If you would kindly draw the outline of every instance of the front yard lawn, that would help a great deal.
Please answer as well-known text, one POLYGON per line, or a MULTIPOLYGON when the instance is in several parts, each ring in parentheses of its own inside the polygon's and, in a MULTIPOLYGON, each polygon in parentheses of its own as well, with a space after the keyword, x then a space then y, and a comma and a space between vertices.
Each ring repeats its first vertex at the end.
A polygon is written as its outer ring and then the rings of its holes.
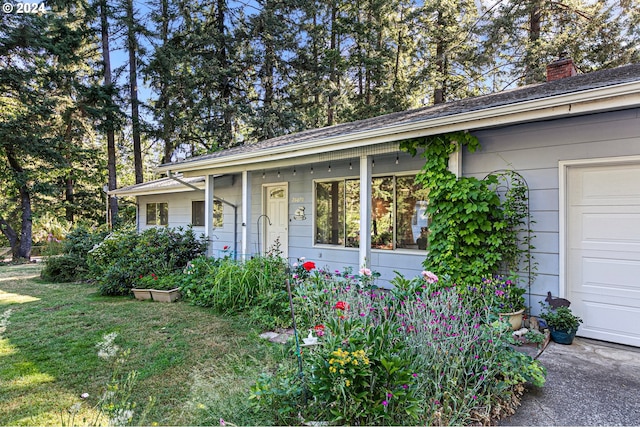
POLYGON ((278 363, 284 356, 286 349, 258 338, 260 332, 241 318, 215 316, 209 309, 197 307, 184 302, 169 304, 137 301, 129 297, 99 297, 97 286, 84 283, 53 284, 39 279, 41 266, 36 264, 14 266, 0 266, 0 419, 4 425, 85 425, 95 419, 97 411, 93 408, 104 395, 112 374, 112 364, 98 357, 97 343, 108 333, 118 333, 114 343, 123 350, 130 350, 120 372, 138 371, 137 381, 130 399, 137 403, 134 418, 148 409, 144 425, 217 425, 222 418, 244 425, 269 424, 269 420, 252 410, 249 405, 249 390, 261 373, 278 363), (156 400, 149 406, 149 398, 156 400))

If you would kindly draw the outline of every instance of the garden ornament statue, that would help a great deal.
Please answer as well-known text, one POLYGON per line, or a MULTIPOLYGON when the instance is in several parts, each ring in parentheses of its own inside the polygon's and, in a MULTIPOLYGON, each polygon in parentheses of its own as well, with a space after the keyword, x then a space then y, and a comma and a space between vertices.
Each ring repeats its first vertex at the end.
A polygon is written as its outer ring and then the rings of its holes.
POLYGON ((545 300, 549 305, 551 308, 555 310, 556 308, 564 306, 565 307, 569 307, 570 305, 571 304, 569 300, 562 298, 556 298, 552 297, 552 295, 550 291, 548 291, 547 296, 545 300))

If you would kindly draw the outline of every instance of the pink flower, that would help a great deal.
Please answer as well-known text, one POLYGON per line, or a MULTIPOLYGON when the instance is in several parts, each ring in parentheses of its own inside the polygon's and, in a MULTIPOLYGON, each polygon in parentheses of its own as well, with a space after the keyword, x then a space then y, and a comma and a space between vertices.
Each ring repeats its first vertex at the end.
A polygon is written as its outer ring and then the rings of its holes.
POLYGON ((321 324, 319 324, 314 327, 314 331, 315 331, 318 337, 322 337, 324 334, 325 326, 321 324))
POLYGON ((363 268, 359 270, 359 273, 364 276, 371 276, 372 274, 371 270, 367 268, 363 268))
POLYGON ((423 277, 426 282, 432 284, 438 282, 438 276, 433 273, 434 272, 428 271, 423 271, 422 274, 423 277))
POLYGON ((381 404, 386 407, 388 404, 387 400, 383 400, 381 404))

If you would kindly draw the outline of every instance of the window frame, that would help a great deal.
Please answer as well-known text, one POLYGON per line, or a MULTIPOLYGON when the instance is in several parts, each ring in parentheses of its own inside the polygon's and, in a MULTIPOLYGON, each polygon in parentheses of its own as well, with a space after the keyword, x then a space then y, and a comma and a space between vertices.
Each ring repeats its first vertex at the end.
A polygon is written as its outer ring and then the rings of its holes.
MULTIPOLYGON (((346 217, 347 211, 347 181, 354 180, 360 182, 360 176, 345 176, 338 178, 320 178, 312 180, 313 207, 314 211, 313 220, 312 242, 314 247, 320 247, 351 250, 359 250, 359 246, 347 246, 348 234, 348 226, 346 217), (318 202, 317 197, 317 184, 339 182, 344 183, 344 197, 342 201, 343 205, 343 230, 344 240, 342 244, 320 243, 316 242, 317 226, 318 222, 317 211, 318 202)), ((388 249, 377 248, 372 245, 370 249, 373 251, 386 252, 391 252, 395 251, 419 253, 424 254, 428 249, 411 248, 397 247, 398 217, 398 187, 397 178, 416 176, 421 172, 417 170, 415 171, 405 171, 398 173, 386 173, 372 174, 371 179, 387 178, 391 177, 393 180, 393 199, 392 203, 393 207, 392 213, 393 217, 393 225, 392 248, 388 249)))
MULTIPOLYGON (((191 200, 191 226, 205 227, 206 217, 206 206, 204 200, 191 200), (203 203, 202 224, 194 224, 194 203, 203 203)), ((220 228, 224 227, 224 204, 218 200, 213 200, 213 211, 212 226, 215 230, 215 228, 220 228)))
POLYGON ((169 206, 168 202, 147 202, 145 206, 145 224, 148 226, 168 226, 169 222, 169 206), (154 209, 154 221, 150 223, 150 218, 149 214, 151 205, 155 205, 153 209, 154 209), (162 209, 161 210, 162 205, 166 205, 166 215, 164 218, 166 222, 164 223, 161 221, 163 220, 162 209))

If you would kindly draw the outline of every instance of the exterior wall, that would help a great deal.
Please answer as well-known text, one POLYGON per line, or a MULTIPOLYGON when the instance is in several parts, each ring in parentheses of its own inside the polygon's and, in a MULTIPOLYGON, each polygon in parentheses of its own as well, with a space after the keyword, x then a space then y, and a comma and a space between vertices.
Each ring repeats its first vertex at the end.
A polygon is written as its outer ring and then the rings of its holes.
POLYGON ((559 179, 558 162, 562 160, 588 159, 634 155, 640 154, 640 108, 623 111, 541 122, 473 132, 480 139, 481 149, 474 153, 463 152, 463 174, 480 178, 495 170, 510 169, 518 171, 526 180, 530 189, 530 207, 533 223, 534 260, 538 263, 537 276, 531 288, 531 308, 533 313, 539 313, 539 301, 543 301, 548 290, 554 295, 559 295, 559 202, 559 179))
MULTIPOLYGON (((228 246, 234 251, 234 220, 237 221, 237 233, 236 240, 238 249, 240 244, 241 216, 241 187, 238 179, 231 176, 224 176, 215 181, 214 195, 237 206, 238 215, 234 219, 234 209, 223 202, 223 226, 215 229, 212 238, 214 255, 223 255, 223 246, 228 246)), ((137 201, 138 205, 138 229, 141 231, 154 226, 146 224, 146 203, 168 203, 168 226, 186 228, 191 225, 192 217, 192 201, 204 201, 204 190, 196 191, 184 191, 184 192, 155 195, 139 196, 137 201)), ((196 235, 205 235, 205 226, 194 226, 193 229, 196 235)))
MULTIPOLYGON (((536 278, 531 289, 530 306, 534 314, 539 313, 539 303, 549 290, 556 296, 559 292, 559 182, 558 161, 634 155, 640 155, 640 108, 621 111, 509 126, 472 132, 480 139, 481 149, 474 153, 464 152, 462 156, 462 174, 481 178, 494 171, 502 169, 516 169, 526 180, 530 189, 530 208, 534 225, 534 260, 538 265, 536 278)), ((251 215, 247 224, 242 224, 242 188, 241 175, 228 175, 215 179, 214 194, 237 206, 237 230, 236 243, 239 251, 242 227, 248 227, 248 256, 261 252, 258 243, 258 221, 263 211, 263 184, 288 183, 289 234, 288 249, 290 263, 294 263, 301 256, 331 270, 341 270, 347 266, 358 272, 358 249, 314 244, 314 180, 337 178, 359 177, 359 158, 353 157, 349 169, 349 159, 327 161, 304 165, 293 166, 251 172, 251 215), (305 207, 306 220, 294 220, 293 215, 297 207, 305 207)), ((372 249, 368 267, 381 273, 380 286, 388 287, 396 269, 409 278, 421 273, 425 252, 414 250, 386 250, 372 249)), ((145 203, 150 202, 167 202, 169 206, 169 225, 187 227, 191 221, 191 200, 204 200, 204 190, 171 194, 139 197, 139 228, 145 230, 145 203)), ((376 161, 372 176, 418 172, 425 163, 421 157, 412 158, 405 152, 370 157, 376 161), (399 155, 399 165, 394 163, 399 155)), ((224 227, 215 230, 213 241, 214 255, 220 254, 225 244, 234 249, 234 223, 233 208, 224 204, 224 227)), ((204 227, 193 227, 198 232, 204 232, 204 227)))
MULTIPOLYGON (((321 180, 359 177, 359 160, 356 156, 351 161, 352 170, 349 165, 349 159, 330 161, 331 172, 328 171, 329 162, 325 162, 296 166, 296 176, 293 175, 293 167, 280 169, 280 178, 277 177, 277 170, 267 170, 263 180, 261 171, 255 172, 252 179, 252 221, 249 225, 253 244, 249 247, 256 248, 256 239, 257 221, 262 212, 262 184, 289 182, 289 242, 288 250, 290 263, 294 263, 301 257, 315 262, 318 267, 326 267, 331 270, 342 270, 346 267, 351 267, 356 275, 361 267, 358 263, 358 248, 348 248, 314 244, 314 180, 321 180), (300 221, 293 219, 293 214, 298 207, 305 207, 306 219, 300 221), (313 165, 314 173, 309 172, 313 165)), ((416 250, 388 250, 372 249, 368 267, 382 274, 377 286, 389 287, 389 282, 395 275, 394 270, 401 271, 406 277, 412 277, 423 271, 422 264, 426 254, 416 250)), ((393 174, 417 173, 425 163, 421 157, 412 158, 407 153, 394 153, 383 156, 371 156, 375 163, 372 173, 374 177, 393 174), (400 159, 396 166, 396 155, 400 159)))

